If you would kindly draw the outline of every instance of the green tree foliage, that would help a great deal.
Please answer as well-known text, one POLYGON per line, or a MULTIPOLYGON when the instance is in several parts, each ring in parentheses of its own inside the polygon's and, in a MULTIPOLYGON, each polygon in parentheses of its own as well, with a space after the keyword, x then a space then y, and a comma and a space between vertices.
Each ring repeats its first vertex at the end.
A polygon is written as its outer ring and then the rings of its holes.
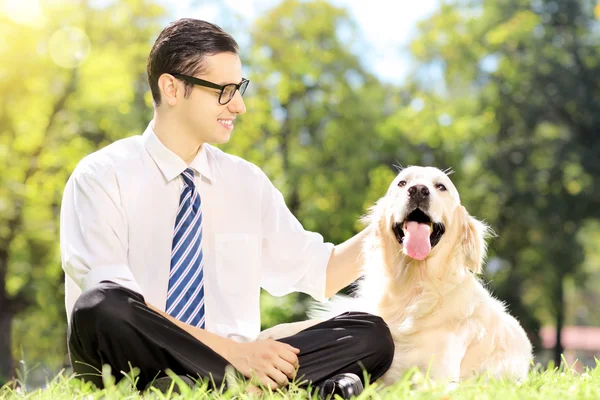
MULTIPOLYGON (((429 165, 456 170, 452 177, 469 212, 491 224, 499 235, 491 244, 487 275, 492 289, 520 319, 535 341, 540 324, 599 323, 593 308, 584 304, 598 298, 599 265, 598 260, 600 181, 599 31, 592 0, 551 0, 447 1, 421 25, 409 48, 416 62, 414 72, 401 88, 383 84, 369 72, 369 64, 379 60, 362 58, 356 47, 362 37, 346 10, 323 1, 284 0, 249 26, 241 53, 251 85, 246 95, 247 113, 241 117, 231 141, 221 148, 260 165, 283 193, 288 205, 307 229, 321 233, 328 242, 340 243, 361 229, 357 219, 384 192, 396 172, 393 165, 429 165)), ((117 139, 141 133, 152 116, 149 91, 145 79, 145 64, 152 41, 167 21, 166 11, 149 0, 88 3, 65 1, 40 2, 44 8, 15 15, 0 14, 0 56, 3 61, 0 72, 0 381, 11 375, 15 367, 11 355, 24 356, 29 366, 53 369, 62 364, 66 353, 63 276, 59 260, 58 214, 64 183, 78 161, 85 155, 117 139)), ((263 327, 304 317, 306 296, 274 297, 263 294, 263 327)), ((240 17, 233 15, 223 26, 233 27, 240 17)))
MULTIPOLYGON (((445 89, 441 95, 447 105, 471 104, 456 115, 450 114, 449 128, 466 120, 472 125, 469 129, 472 140, 463 160, 476 173, 463 177, 470 182, 464 186, 473 190, 463 193, 475 212, 489 221, 500 235, 492 247, 499 272, 491 274, 493 287, 534 335, 540 323, 562 326, 565 322, 565 278, 582 280, 584 252, 578 233, 587 219, 598 219, 600 132, 600 87, 597 80, 600 69, 598 21, 594 19, 594 3, 590 1, 568 0, 505 0, 495 2, 473 1, 449 1, 434 15, 420 25, 420 36, 412 43, 412 50, 422 66, 438 66, 445 89), (478 128, 472 122, 491 117, 478 128)), ((558 361, 561 350, 559 339, 554 358, 558 361)))
POLYGON ((295 1, 284 1, 259 19, 251 29, 251 49, 244 55, 251 70, 252 94, 247 101, 249 112, 241 118, 240 130, 225 148, 229 151, 239 154, 261 165, 280 190, 285 194, 290 210, 300 218, 307 229, 317 229, 330 240, 337 242, 347 239, 355 230, 355 226, 364 198, 364 188, 368 186, 368 172, 378 161, 371 156, 376 140, 375 131, 378 119, 383 116, 381 106, 383 95, 380 83, 361 66, 361 61, 338 36, 341 31, 352 40, 356 33, 352 21, 344 10, 322 1, 305 2, 295 1))
MULTIPOLYGON (((341 243, 361 228, 356 221, 364 211, 365 195, 370 184, 370 172, 379 165, 376 148, 379 144, 376 133, 377 125, 385 115, 383 107, 385 92, 376 78, 365 70, 359 57, 351 51, 347 43, 358 36, 356 28, 346 11, 323 1, 302 2, 298 1, 284 1, 257 20, 251 29, 251 49, 241 52, 250 70, 251 89, 247 101, 248 113, 240 118, 241 122, 232 139, 223 149, 252 161, 261 166, 285 196, 289 208, 300 220, 305 228, 321 233, 328 242, 341 243)), ((280 320, 297 319, 303 315, 304 308, 296 306, 298 295, 292 295, 285 299, 271 299, 266 294, 263 298, 263 325, 267 326, 280 320)), ((379 197, 389 181, 379 188, 379 197)))
POLYGON ((62 1, 40 2, 40 9, 19 10, 17 5, 6 14, 0 14, 0 57, 3 61, 0 71, 0 383, 15 373, 11 355, 24 355, 30 367, 37 364, 40 372, 46 367, 55 368, 63 363, 66 350, 63 275, 60 265, 58 229, 58 217, 62 193, 66 180, 76 164, 83 156, 114 140, 136 134, 151 115, 148 106, 144 70, 150 41, 164 21, 158 21, 165 11, 153 2, 135 0, 108 3, 104 6, 92 7, 83 2, 62 1))

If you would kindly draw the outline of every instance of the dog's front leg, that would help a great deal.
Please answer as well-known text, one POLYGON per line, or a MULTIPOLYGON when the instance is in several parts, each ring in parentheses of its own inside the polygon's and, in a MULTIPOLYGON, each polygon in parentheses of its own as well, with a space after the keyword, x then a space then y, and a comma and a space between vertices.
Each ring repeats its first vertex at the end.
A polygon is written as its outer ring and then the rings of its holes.
POLYGON ((258 336, 256 340, 273 339, 275 340, 294 335, 303 330, 313 326, 323 321, 315 319, 311 319, 313 320, 299 321, 300 322, 287 323, 276 325, 261 332, 258 336))
POLYGON ((459 383, 460 377, 460 369, 461 363, 466 351, 465 341, 462 337, 454 333, 449 332, 442 335, 438 333, 434 335, 438 342, 432 342, 431 344, 433 351, 429 366, 429 374, 430 378, 437 382, 448 384, 451 390, 459 383))

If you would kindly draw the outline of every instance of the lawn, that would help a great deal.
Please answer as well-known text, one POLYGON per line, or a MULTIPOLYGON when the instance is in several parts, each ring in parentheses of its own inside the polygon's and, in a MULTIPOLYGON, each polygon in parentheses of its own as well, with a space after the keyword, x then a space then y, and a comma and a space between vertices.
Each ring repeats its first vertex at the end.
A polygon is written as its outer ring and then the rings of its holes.
MULTIPOLYGON (((570 399, 600 399, 600 361, 596 360, 596 368, 578 372, 567 366, 558 368, 536 369, 532 370, 528 379, 520 385, 503 381, 481 380, 461 383, 456 389, 450 390, 445 385, 433 383, 425 376, 416 371, 411 371, 405 375, 403 379, 392 386, 385 387, 377 383, 368 385, 358 399, 437 399, 441 400, 482 399, 520 400, 529 399, 561 400, 570 399)), ((7 385, 0 389, 0 400, 31 399, 49 400, 62 399, 132 399, 205 399, 209 398, 222 399, 251 399, 257 396, 239 395, 240 391, 232 389, 223 393, 210 393, 202 385, 193 389, 184 388, 181 395, 167 393, 163 394, 154 390, 144 392, 134 391, 130 378, 124 378, 116 385, 112 379, 105 380, 107 387, 102 390, 94 390, 91 386, 69 376, 60 373, 42 389, 29 390, 25 389, 14 389, 15 385, 7 385)), ((293 387, 287 391, 270 393, 262 398, 289 399, 303 399, 309 396, 304 390, 293 387)))

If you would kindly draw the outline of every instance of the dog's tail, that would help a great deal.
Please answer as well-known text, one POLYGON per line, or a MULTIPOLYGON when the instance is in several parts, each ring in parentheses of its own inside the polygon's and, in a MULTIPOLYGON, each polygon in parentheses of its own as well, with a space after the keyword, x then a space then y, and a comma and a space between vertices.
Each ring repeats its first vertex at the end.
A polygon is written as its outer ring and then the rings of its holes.
POLYGON ((332 318, 345 312, 353 311, 364 312, 373 312, 373 309, 366 304, 361 299, 344 295, 337 295, 325 302, 312 302, 309 307, 307 314, 310 319, 319 319, 324 320, 332 318))

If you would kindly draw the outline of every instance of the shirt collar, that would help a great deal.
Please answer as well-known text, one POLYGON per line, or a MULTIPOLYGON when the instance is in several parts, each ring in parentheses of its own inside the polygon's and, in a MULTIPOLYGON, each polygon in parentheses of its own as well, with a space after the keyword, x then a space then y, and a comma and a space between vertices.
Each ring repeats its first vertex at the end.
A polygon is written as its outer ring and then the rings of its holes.
MULTIPOLYGON (((156 135, 152 128, 153 122, 151 120, 142 136, 142 139, 147 150, 167 180, 170 181, 179 176, 188 166, 180 157, 165 146, 156 135)), ((209 151, 206 144, 204 144, 190 164, 189 167, 205 177, 214 183, 214 176, 209 159, 209 151)))

